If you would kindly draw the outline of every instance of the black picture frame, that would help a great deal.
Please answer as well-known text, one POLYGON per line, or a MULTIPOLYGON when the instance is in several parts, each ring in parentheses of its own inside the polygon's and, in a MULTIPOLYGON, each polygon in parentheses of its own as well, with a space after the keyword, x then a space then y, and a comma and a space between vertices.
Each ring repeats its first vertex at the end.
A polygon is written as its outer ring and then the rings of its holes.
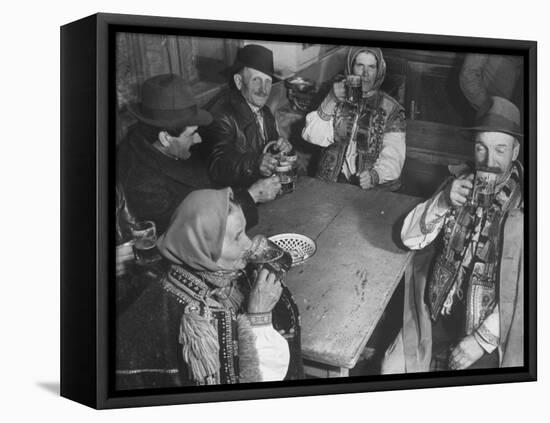
POLYGON ((61 27, 61 395, 94 408, 111 408, 298 396, 513 382, 533 381, 537 378, 536 323, 536 258, 537 218, 536 179, 537 43, 532 41, 494 39, 278 25, 112 14, 96 14, 61 27), (375 44, 379 46, 435 50, 469 51, 521 55, 525 58, 524 99, 524 125, 526 144, 524 158, 526 166, 525 201, 527 205, 525 253, 527 264, 525 271, 525 362, 523 367, 503 369, 360 377, 173 389, 118 393, 112 391, 110 377, 113 372, 112 285, 109 280, 114 271, 114 243, 112 227, 114 207, 114 164, 115 144, 109 140, 114 131, 114 33, 127 29, 146 33, 191 35, 217 37, 332 44, 375 44))

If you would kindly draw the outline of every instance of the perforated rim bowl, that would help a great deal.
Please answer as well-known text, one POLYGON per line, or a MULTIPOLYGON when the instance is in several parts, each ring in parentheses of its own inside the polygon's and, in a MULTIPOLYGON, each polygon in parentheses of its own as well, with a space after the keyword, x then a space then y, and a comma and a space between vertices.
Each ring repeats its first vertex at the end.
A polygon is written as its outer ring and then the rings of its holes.
POLYGON ((303 263, 316 253, 316 244, 314 240, 304 235, 293 233, 283 233, 285 234, 280 234, 269 237, 269 240, 291 255, 292 259, 292 267, 303 263))

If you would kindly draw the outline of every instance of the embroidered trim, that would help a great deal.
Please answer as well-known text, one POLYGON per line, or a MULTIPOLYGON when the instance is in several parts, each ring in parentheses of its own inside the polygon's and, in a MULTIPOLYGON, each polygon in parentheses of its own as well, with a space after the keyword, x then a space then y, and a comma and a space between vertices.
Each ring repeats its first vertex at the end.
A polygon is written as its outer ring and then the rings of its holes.
POLYGON ((271 325, 272 323, 272 312, 268 312, 266 313, 248 313, 247 315, 249 319, 251 326, 260 326, 271 325))
POLYGON ((337 98, 331 90, 325 99, 318 108, 317 112, 320 118, 325 121, 330 121, 334 117, 338 102, 337 98))
POLYGON ((478 335, 482 340, 489 344, 494 346, 498 346, 499 342, 499 337, 496 336, 483 325, 483 324, 478 327, 479 328, 475 331, 474 335, 478 335))
POLYGON ((236 364, 236 354, 234 348, 234 334, 237 335, 236 320, 232 310, 224 312, 222 311, 217 313, 218 329, 218 334, 220 349, 220 361, 222 366, 221 371, 221 383, 228 384, 233 384, 238 382, 235 369, 236 364))
POLYGON ((196 274, 202 281, 205 281, 219 288, 223 288, 229 285, 231 280, 233 280, 239 277, 244 273, 241 269, 236 271, 223 271, 209 272, 197 271, 196 274))
POLYGON ((329 121, 332 119, 333 115, 326 114, 320 107, 317 111, 318 114, 321 119, 325 121, 329 121))
POLYGON ((204 300, 210 290, 206 283, 185 270, 179 266, 172 266, 167 276, 166 281, 189 294, 193 298, 197 300, 204 300))

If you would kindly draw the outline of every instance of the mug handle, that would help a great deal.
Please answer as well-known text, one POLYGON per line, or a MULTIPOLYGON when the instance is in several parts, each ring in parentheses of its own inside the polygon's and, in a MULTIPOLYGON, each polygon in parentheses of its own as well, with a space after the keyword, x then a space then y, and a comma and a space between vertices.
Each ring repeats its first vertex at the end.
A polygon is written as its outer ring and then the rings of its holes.
POLYGON ((275 140, 268 142, 265 146, 263 150, 263 154, 266 154, 271 146, 277 143, 278 141, 279 140, 275 140))

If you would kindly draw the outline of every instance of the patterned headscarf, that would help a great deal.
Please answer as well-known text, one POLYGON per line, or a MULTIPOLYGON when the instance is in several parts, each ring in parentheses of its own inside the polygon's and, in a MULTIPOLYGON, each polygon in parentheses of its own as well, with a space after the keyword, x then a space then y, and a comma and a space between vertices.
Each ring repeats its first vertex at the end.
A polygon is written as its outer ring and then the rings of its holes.
POLYGON ((346 75, 350 75, 353 74, 353 65, 356 58, 360 53, 369 53, 375 56, 377 63, 377 73, 375 81, 371 90, 372 91, 379 89, 384 80, 386 72, 386 63, 383 57, 382 51, 378 48, 360 47, 350 47, 347 58, 346 69, 346 75))
POLYGON ((222 270, 220 266, 216 263, 221 255, 232 194, 230 187, 220 190, 201 190, 195 191, 188 195, 175 211, 167 230, 157 241, 157 246, 161 254, 170 261, 177 264, 185 264, 196 270, 212 272, 222 270))

